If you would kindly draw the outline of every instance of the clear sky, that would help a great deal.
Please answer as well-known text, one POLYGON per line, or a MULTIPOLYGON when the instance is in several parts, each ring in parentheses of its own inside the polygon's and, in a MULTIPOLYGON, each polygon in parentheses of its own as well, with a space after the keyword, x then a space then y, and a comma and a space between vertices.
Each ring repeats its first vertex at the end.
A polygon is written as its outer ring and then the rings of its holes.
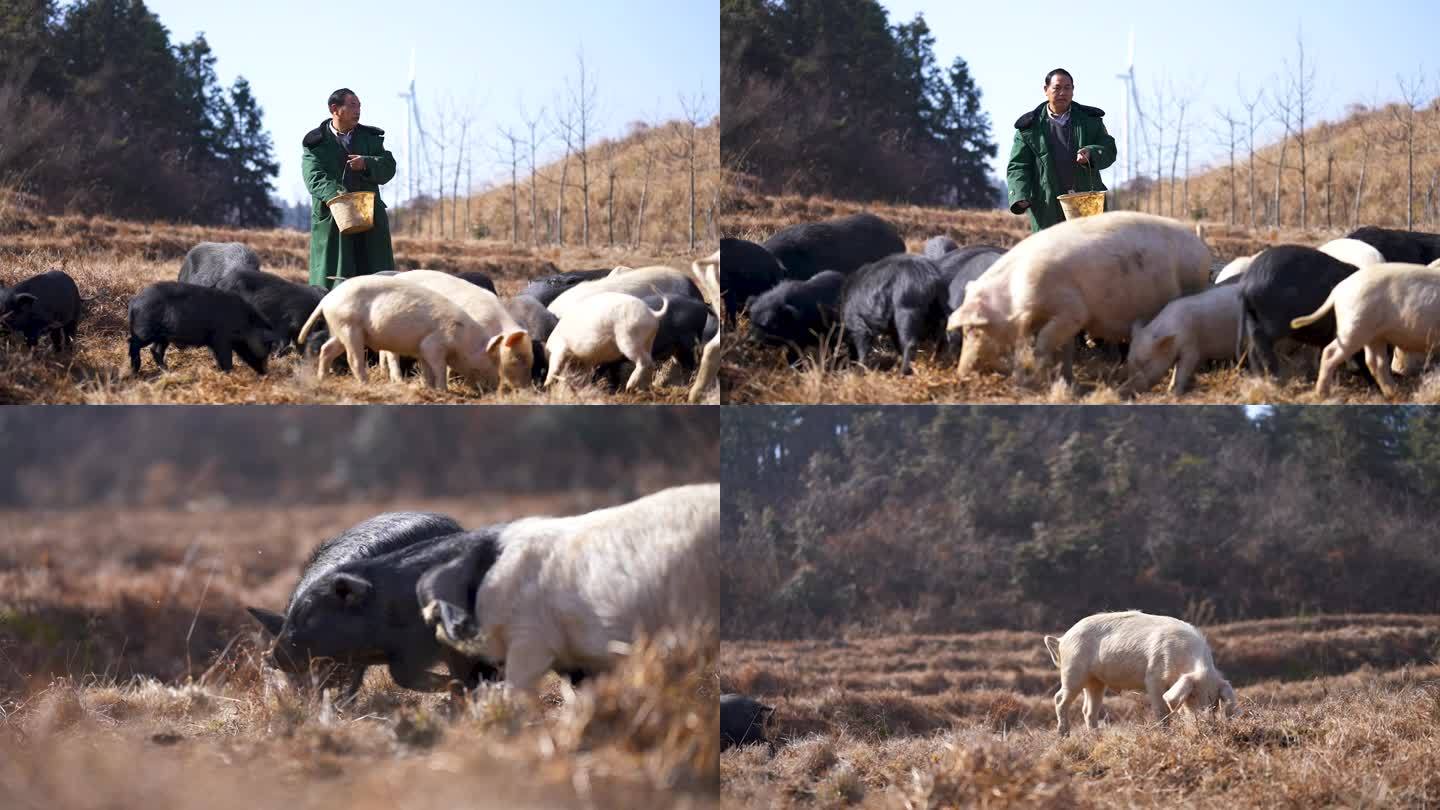
MULTIPOLYGON (((1194 98, 1186 116, 1202 115, 1192 133, 1191 172, 1228 151, 1208 129, 1222 124, 1215 108, 1229 106, 1242 118, 1237 81, 1248 94, 1275 87, 1286 62, 1296 63, 1296 31, 1303 31, 1307 67, 1314 65, 1319 117, 1331 120, 1341 118, 1350 103, 1399 100, 1396 73, 1427 78, 1427 102, 1440 84, 1440 53, 1435 44, 1440 27, 1440 2, 1383 0, 1362 3, 1339 0, 1216 0, 1194 3, 1151 2, 1053 3, 939 2, 920 0, 882 0, 893 24, 910 20, 920 11, 934 35, 937 61, 947 67, 957 55, 968 61, 1001 151, 991 166, 1001 175, 1013 140, 1015 119, 1043 101, 1043 79, 1050 69, 1063 66, 1075 76, 1075 101, 1105 109, 1107 126, 1119 141, 1125 86, 1116 76, 1125 70, 1128 29, 1135 30, 1134 68, 1142 109, 1153 108, 1156 81, 1188 89, 1194 98)), ((1279 137, 1278 123, 1256 133, 1256 145, 1279 137)), ((1113 186, 1113 170, 1105 172, 1106 183, 1113 186)))
MULTIPOLYGON (((578 74, 576 55, 583 48, 588 70, 596 82, 601 135, 623 134, 629 122, 680 117, 680 93, 691 99, 703 90, 708 115, 718 113, 719 33, 718 0, 531 0, 527 2, 432 0, 300 3, 260 0, 244 3, 201 3, 194 0, 146 0, 178 44, 203 31, 216 57, 219 82, 227 88, 238 74, 248 79, 264 113, 281 167, 275 190, 285 200, 308 199, 299 170, 304 134, 328 117, 325 101, 330 92, 345 85, 355 91, 363 104, 361 122, 386 129, 386 142, 403 169, 407 107, 398 94, 407 87, 412 47, 421 115, 431 118, 448 109, 469 110, 480 137, 491 147, 501 142, 496 127, 521 128, 520 101, 530 113, 543 106, 549 109, 578 74)), ((510 172, 489 147, 475 170, 475 183, 510 172)), ((401 200, 401 177, 383 188, 387 201, 401 200)), ((557 155, 558 141, 551 137, 538 161, 557 155)))

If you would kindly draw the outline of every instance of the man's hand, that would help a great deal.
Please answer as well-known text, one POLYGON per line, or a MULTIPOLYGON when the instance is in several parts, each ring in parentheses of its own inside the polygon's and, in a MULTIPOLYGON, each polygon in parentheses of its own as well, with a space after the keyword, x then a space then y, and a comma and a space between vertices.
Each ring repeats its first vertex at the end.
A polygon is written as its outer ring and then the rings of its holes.
POLYGON ((1089 148, 1081 148, 1077 153, 1076 162, 1081 165, 1090 166, 1089 148))
POLYGON ((366 167, 366 163, 363 157, 358 155, 354 155, 349 158, 347 162, 347 167, 353 171, 364 171, 366 167))
POLYGON ((1029 200, 1019 200, 1014 203, 1011 208, 1012 212, 1016 214, 1022 213, 1030 207, 1032 206, 1029 200))

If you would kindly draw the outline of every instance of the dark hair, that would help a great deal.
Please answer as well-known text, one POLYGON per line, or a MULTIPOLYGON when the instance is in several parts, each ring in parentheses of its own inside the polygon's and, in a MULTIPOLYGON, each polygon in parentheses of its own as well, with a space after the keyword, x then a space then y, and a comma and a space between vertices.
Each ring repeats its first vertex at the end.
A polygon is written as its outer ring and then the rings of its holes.
POLYGON ((341 88, 336 90, 329 96, 328 103, 328 108, 332 108, 345 105, 347 96, 355 95, 349 88, 341 88))
POLYGON ((1066 77, 1070 79, 1073 85, 1074 80, 1072 75, 1068 71, 1063 68, 1056 68, 1046 74, 1044 86, 1048 88, 1054 76, 1058 74, 1062 74, 1066 77))

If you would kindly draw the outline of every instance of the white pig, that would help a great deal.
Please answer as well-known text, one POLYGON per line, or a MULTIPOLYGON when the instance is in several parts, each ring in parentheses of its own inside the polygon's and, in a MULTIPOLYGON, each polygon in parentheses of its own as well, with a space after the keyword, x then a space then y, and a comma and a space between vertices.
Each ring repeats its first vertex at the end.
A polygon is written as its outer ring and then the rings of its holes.
POLYGON ((1096 216, 1066 221, 1032 235, 1010 250, 981 277, 967 285, 964 303, 948 318, 947 331, 964 331, 959 373, 964 377, 978 371, 1003 369, 1020 344, 1034 340, 1037 362, 1048 365, 1057 351, 1063 351, 1064 378, 1072 379, 1073 338, 1082 331, 1097 339, 1118 343, 1128 339, 1133 321, 1154 317, 1170 300, 1208 287, 1211 253, 1193 231, 1176 220, 1135 212, 1108 212, 1096 216))
POLYGON ((669 298, 663 298, 660 310, 652 310, 640 299, 624 293, 600 292, 569 308, 556 325, 546 345, 549 365, 544 387, 549 387, 570 366, 592 367, 624 358, 634 363, 635 368, 626 385, 627 391, 648 383, 654 371, 651 349, 662 318, 669 309, 669 298))
POLYGON ((1176 372, 1169 390, 1175 395, 1184 394, 1196 369, 1203 361, 1236 359, 1242 309, 1239 284, 1210 287, 1203 292, 1173 300, 1148 324, 1137 323, 1133 326, 1127 358, 1127 369, 1130 375, 1125 388, 1132 391, 1144 391, 1153 387, 1173 366, 1176 372))

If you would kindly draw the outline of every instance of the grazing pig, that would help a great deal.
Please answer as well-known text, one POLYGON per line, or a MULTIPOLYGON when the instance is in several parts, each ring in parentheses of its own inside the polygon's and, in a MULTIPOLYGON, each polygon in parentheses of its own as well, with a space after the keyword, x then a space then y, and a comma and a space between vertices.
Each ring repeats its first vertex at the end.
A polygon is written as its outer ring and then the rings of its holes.
POLYGON ((1322 244, 1317 249, 1321 252, 1358 267, 1363 267, 1387 261, 1379 250, 1365 242, 1359 240, 1347 238, 1340 238, 1322 244))
POLYGON ((753 299, 773 288, 786 278, 785 269, 763 246, 743 239, 722 238, 720 242, 721 264, 721 284, 727 323, 732 324, 749 305, 753 299))
POLYGON ((874 214, 862 213, 819 222, 795 224, 773 234, 763 245, 784 266, 788 279, 805 280, 827 269, 848 274, 864 265, 893 254, 906 252, 906 247, 895 227, 874 214))
POLYGON ((1336 337, 1323 349, 1316 393, 1323 396, 1335 371, 1341 363, 1363 348, 1366 364, 1384 394, 1392 398, 1397 390, 1387 362, 1389 345, 1423 357, 1440 346, 1440 274, 1425 266, 1403 263, 1383 263, 1365 268, 1337 283, 1318 310, 1291 322, 1291 327, 1299 331, 1333 315, 1336 337))
POLYGON ((566 291, 552 301, 547 307, 559 318, 564 319, 568 313, 593 296, 608 293, 622 293, 638 298, 653 294, 688 297, 698 301, 704 300, 688 273, 674 268, 662 266, 639 268, 618 268, 605 278, 582 283, 566 291))
MULTIPOLYGON (((701 343, 707 324, 714 320, 708 308, 703 303, 684 297, 650 295, 640 300, 653 310, 666 309, 666 314, 660 321, 650 352, 652 361, 657 368, 673 358, 688 375, 696 370, 696 349, 701 343)), ((600 366, 598 370, 602 373, 612 386, 617 388, 626 360, 617 360, 600 366)))
POLYGON ((548 366, 548 358, 544 346, 558 321, 557 317, 535 298, 522 294, 505 303, 505 307, 515 322, 531 336, 533 356, 532 371, 532 382, 542 382, 548 366))
POLYGON ((345 694, 350 697, 359 689, 368 665, 386 665, 398 686, 431 692, 445 687, 450 680, 428 671, 437 662, 447 663, 451 676, 473 687, 480 677, 493 677, 497 672, 483 660, 440 645, 423 620, 414 599, 415 585, 424 572, 467 553, 473 547, 491 543, 502 526, 466 533, 451 519, 435 513, 393 512, 370 518, 320 546, 308 562, 283 615, 251 607, 248 612, 276 639, 270 657, 278 668, 289 673, 307 672, 312 659, 330 659, 349 673, 345 694))
POLYGON ((636 365, 626 385, 627 391, 649 383, 654 367, 651 350, 661 322, 668 312, 668 299, 663 299, 659 310, 651 310, 643 300, 623 293, 603 292, 591 296, 571 309, 568 315, 562 316, 552 332, 546 347, 549 358, 549 367, 544 386, 549 388, 571 364, 592 367, 624 358, 636 365))
MULTIPOLYGON (((415 543, 462 532, 462 527, 448 516, 425 512, 387 512, 369 519, 320 544, 312 553, 303 568, 301 578, 288 601, 284 614, 253 606, 246 609, 272 639, 280 637, 293 608, 303 594, 308 594, 317 581, 343 564, 351 561, 375 557, 415 543)), ((272 649, 267 658, 269 663, 292 674, 307 671, 306 662, 288 654, 277 655, 281 650, 272 649)), ((351 679, 346 691, 351 695, 360 687, 366 664, 361 664, 358 670, 347 672, 351 679)))
POLYGON ((1238 340, 1241 318, 1240 290, 1237 284, 1230 283, 1212 287, 1202 292, 1171 301, 1149 324, 1136 323, 1133 328, 1126 362, 1129 378, 1123 389, 1128 393, 1150 390, 1173 366, 1176 372, 1169 391, 1177 395, 1185 393, 1196 369, 1203 361, 1235 359, 1238 355, 1238 340))
POLYGON ((146 287, 130 300, 128 310, 130 338, 129 351, 132 373, 139 373, 141 365, 140 350, 150 345, 153 360, 162 369, 166 368, 164 357, 170 344, 183 347, 205 346, 211 349, 220 371, 229 372, 233 367, 232 353, 237 355, 259 375, 266 374, 266 357, 286 341, 257 310, 236 293, 181 282, 157 282, 146 287))
POLYGON ((179 282, 209 287, 215 287, 222 278, 237 270, 260 271, 260 259, 254 251, 242 243, 236 242, 223 243, 203 242, 191 248, 185 256, 178 277, 179 282))
POLYGON ((890 336, 901 354, 900 374, 907 375, 917 346, 922 340, 935 339, 937 352, 943 348, 946 288, 941 272, 935 262, 922 256, 899 253, 864 266, 848 276, 842 289, 841 316, 854 356, 861 365, 865 364, 874 341, 881 336, 890 336))
POLYGON ((51 270, 28 278, 9 288, 0 286, 0 327, 23 335, 28 346, 34 348, 41 334, 48 334, 54 351, 59 353, 68 342, 73 343, 80 315, 81 300, 77 286, 69 275, 59 270, 51 270))
POLYGON ((1084 717, 1088 727, 1097 729, 1105 690, 1145 692, 1157 719, 1163 721, 1182 709, 1194 715, 1223 708, 1227 717, 1235 714, 1237 702, 1233 688, 1216 667, 1208 643, 1198 629, 1178 619, 1134 611, 1095 614, 1080 620, 1061 637, 1044 636, 1045 646, 1053 662, 1060 670, 1061 686, 1054 699, 1060 735, 1069 733, 1068 707, 1084 692, 1084 717))
POLYGON ((720 486, 714 483, 669 488, 628 503, 575 516, 524 518, 499 529, 489 543, 472 547, 465 555, 428 571, 414 590, 424 618, 442 642, 470 656, 504 664, 505 682, 532 694, 547 670, 601 672, 612 668, 617 652, 641 634, 690 629, 718 621, 719 599, 717 582, 720 486))
POLYGON ((846 278, 842 273, 826 270, 804 281, 786 281, 751 302, 751 339, 766 344, 786 347, 788 362, 797 362, 802 348, 818 345, 834 324, 838 323, 841 294, 846 278))
MULTIPOLYGON (((1326 317, 1302 329, 1292 329, 1292 322, 1318 309, 1337 284, 1358 270, 1355 266, 1309 247, 1296 245, 1281 245, 1266 249, 1256 256, 1239 282, 1242 305, 1243 332, 1246 342, 1245 351, 1264 375, 1276 374, 1278 366, 1274 345, 1286 337, 1307 345, 1324 346, 1336 337, 1334 317, 1326 317)), ((1362 374, 1370 379, 1368 371, 1361 367, 1362 374)))
POLYGON ((239 268, 231 271, 218 279, 212 286, 217 289, 235 293, 252 305, 275 329, 286 342, 281 345, 293 344, 297 350, 304 348, 297 338, 303 325, 326 293, 322 288, 292 282, 264 271, 239 268))
POLYGON ((1217 275, 1214 281, 1214 285, 1219 285, 1236 282, 1246 272, 1256 255, 1238 257, 1225 265, 1217 275))
POLYGON ((602 269, 567 271, 543 276, 530 282, 519 295, 529 296, 547 306, 557 297, 570 288, 587 281, 603 278, 609 275, 613 268, 602 268, 602 269))
POLYGON ((1386 263, 1411 263, 1425 265, 1440 259, 1440 234, 1381 228, 1367 225, 1349 234, 1347 238, 1362 241, 1376 248, 1383 256, 1386 263))
MULTIPOLYGON (((497 372, 499 388, 511 387, 518 390, 529 386, 533 369, 533 342, 528 332, 518 324, 495 294, 474 284, 443 272, 427 270, 414 270, 399 277, 403 282, 420 285, 440 294, 459 307, 478 325, 490 365, 489 370, 481 370, 486 385, 495 385, 497 372)), ((382 353, 395 381, 402 380, 394 353, 382 353)))
POLYGON ((922 251, 923 255, 930 260, 938 262, 949 253, 959 249, 959 245, 950 236, 938 235, 927 240, 922 251))
POLYGON ((480 326, 456 303, 423 285, 393 277, 370 275, 350 278, 335 287, 322 300, 303 327, 299 339, 302 343, 323 316, 333 336, 321 347, 317 375, 323 379, 331 362, 343 352, 352 374, 363 383, 367 378, 364 350, 370 348, 418 358, 427 384, 442 391, 447 388, 447 366, 483 385, 493 385, 498 374, 487 352, 487 337, 480 326))
POLYGON ((756 744, 766 744, 773 753, 774 745, 768 738, 766 728, 774 713, 774 708, 748 697, 736 694, 722 694, 720 698, 720 717, 721 751, 734 747, 756 744))
POLYGON ((1034 340, 1036 360, 1043 366, 1049 364, 1057 351, 1063 351, 1062 375, 1073 380, 1074 339, 1082 330, 1095 339, 1118 343, 1127 339, 1134 320, 1151 318, 1173 299, 1208 286, 1211 253, 1193 231, 1172 219, 1135 212, 1111 212, 1063 222, 1027 237, 966 288, 964 303, 948 318, 947 331, 964 331, 959 373, 963 377, 984 370, 1004 368, 1019 345, 1034 340))

